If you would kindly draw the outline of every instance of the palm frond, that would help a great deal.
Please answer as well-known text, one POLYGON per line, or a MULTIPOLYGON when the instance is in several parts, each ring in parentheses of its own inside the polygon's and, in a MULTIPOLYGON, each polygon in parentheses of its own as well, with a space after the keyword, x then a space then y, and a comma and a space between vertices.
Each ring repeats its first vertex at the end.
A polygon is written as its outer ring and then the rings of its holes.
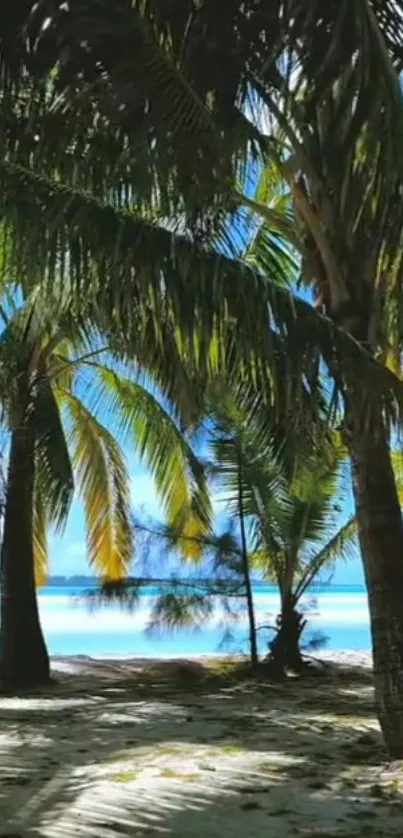
POLYGON ((212 353, 227 375, 229 365, 241 375, 248 368, 270 399, 274 398, 279 375, 276 365, 279 349, 279 335, 286 339, 281 372, 282 381, 286 365, 295 389, 289 394, 294 406, 300 403, 303 376, 312 374, 312 359, 321 356, 330 369, 349 372, 361 380, 369 380, 392 417, 400 416, 403 400, 401 383, 391 372, 375 362, 351 337, 321 316, 310 306, 241 263, 217 253, 209 252, 181 236, 105 205, 87 194, 80 193, 4 160, 0 165, 3 204, 0 213, 7 217, 15 244, 13 256, 23 274, 35 254, 36 263, 51 280, 57 252, 68 250, 70 291, 75 311, 90 315, 121 340, 124 334, 127 349, 138 344, 138 328, 151 309, 156 343, 161 346, 160 323, 170 319, 174 323, 178 340, 183 341, 189 356, 197 366, 212 363, 212 353), (218 355, 215 349, 218 342, 223 347, 218 355))
POLYGON ((397 448, 391 452, 392 465, 394 473, 396 484, 399 500, 401 507, 403 507, 403 452, 397 448))
POLYGON ((58 397, 69 418, 69 430, 68 437, 73 453, 73 463, 80 492, 83 499, 87 529, 87 545, 89 561, 99 574, 111 580, 117 580, 126 576, 133 553, 133 535, 130 520, 130 490, 128 473, 120 448, 108 430, 102 426, 75 395, 65 390, 58 390, 58 397))
POLYGON ((357 545, 357 540, 358 526, 355 517, 350 517, 320 550, 313 556, 303 569, 295 589, 295 596, 298 600, 316 577, 322 568, 334 566, 337 560, 349 560, 354 556, 357 545))
POLYGON ((229 513, 235 514, 238 507, 239 481, 241 473, 244 514, 248 516, 256 514, 256 495, 260 490, 267 495, 275 496, 281 493, 282 487, 281 467, 274 457, 270 458, 271 452, 267 449, 260 452, 251 446, 249 441, 243 440, 242 431, 237 438, 236 429, 234 438, 215 437, 211 444, 212 454, 217 465, 217 484, 229 513))
POLYGON ((158 401, 155 396, 144 387, 129 379, 118 376, 105 366, 97 369, 99 385, 97 391, 104 410, 113 418, 118 435, 132 442, 138 455, 146 464, 155 481, 157 490, 169 524, 181 531, 183 538, 182 545, 184 554, 189 558, 197 559, 199 552, 198 538, 209 532, 211 525, 211 503, 206 479, 202 465, 174 420, 158 401))
POLYGON ((33 417, 36 441, 36 467, 40 475, 40 485, 41 501, 45 507, 49 522, 60 530, 65 526, 74 491, 74 477, 64 431, 62 424, 58 405, 51 385, 47 376, 42 376, 37 380, 34 407, 34 413, 33 417))
POLYGON ((38 480, 36 480, 35 492, 33 510, 33 540, 36 586, 40 587, 46 583, 48 572, 48 541, 47 537, 48 531, 48 517, 46 513, 46 506, 43 502, 41 494, 41 488, 38 484, 38 480))

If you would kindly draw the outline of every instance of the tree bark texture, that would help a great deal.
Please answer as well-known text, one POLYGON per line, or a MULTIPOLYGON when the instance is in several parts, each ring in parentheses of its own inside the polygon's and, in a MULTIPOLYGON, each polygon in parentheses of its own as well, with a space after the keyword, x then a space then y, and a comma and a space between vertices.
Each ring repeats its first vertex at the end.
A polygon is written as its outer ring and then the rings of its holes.
POLYGON ((40 623, 36 593, 34 571, 33 534, 33 503, 35 467, 34 462, 34 442, 32 429, 28 418, 12 432, 9 461, 3 540, 1 556, 1 610, 0 653, 0 681, 8 688, 32 688, 46 684, 50 678, 49 659, 40 623))
POLYGON ((394 758, 403 758, 403 523, 392 466, 388 439, 382 423, 381 410, 376 411, 376 422, 366 429, 361 421, 355 421, 354 408, 350 414, 349 443, 352 462, 354 492, 360 544, 368 595, 373 651, 376 705, 379 720, 389 754, 394 758))
POLYGON ((277 619, 277 632, 270 644, 269 660, 272 665, 275 672, 282 676, 288 668, 297 671, 301 669, 303 665, 303 661, 300 646, 300 639, 305 623, 301 615, 296 609, 294 600, 291 594, 281 596, 281 611, 277 619))

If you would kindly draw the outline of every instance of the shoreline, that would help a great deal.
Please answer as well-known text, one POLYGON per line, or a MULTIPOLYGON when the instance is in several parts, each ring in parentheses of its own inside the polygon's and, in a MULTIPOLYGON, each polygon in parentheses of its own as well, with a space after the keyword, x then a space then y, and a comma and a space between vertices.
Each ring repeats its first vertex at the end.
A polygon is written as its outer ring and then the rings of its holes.
MULTIPOLYGON (((111 667, 115 671, 127 674, 128 669, 143 670, 154 667, 163 666, 206 665, 222 661, 224 663, 238 662, 247 660, 247 656, 235 655, 224 655, 219 653, 190 655, 186 654, 178 655, 109 656, 101 653, 97 655, 61 655, 51 656, 51 669, 53 673, 78 674, 93 674, 95 669, 104 670, 111 667)), ((330 664, 343 668, 372 668, 372 652, 358 650, 324 651, 312 656, 313 660, 330 664)))

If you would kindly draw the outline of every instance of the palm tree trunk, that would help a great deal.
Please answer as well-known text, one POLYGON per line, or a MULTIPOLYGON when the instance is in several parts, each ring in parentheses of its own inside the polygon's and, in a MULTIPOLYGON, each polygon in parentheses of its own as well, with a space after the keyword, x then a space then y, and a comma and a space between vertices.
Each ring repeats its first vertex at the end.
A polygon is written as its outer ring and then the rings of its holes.
POLYGON ((303 665, 300 647, 300 639, 304 624, 301 615, 296 609, 296 604, 291 591, 281 591, 281 610, 277 620, 278 630, 273 640, 270 644, 270 651, 269 660, 272 665, 274 672, 280 675, 284 674, 288 668, 297 671, 301 669, 303 665))
POLYGON ((356 420, 353 409, 350 413, 349 443, 353 469, 353 482, 360 543, 368 594, 373 650, 376 704, 379 721, 389 753, 394 758, 403 758, 403 523, 391 461, 389 443, 382 421, 381 412, 378 407, 372 427, 364 428, 363 423, 356 420))
POLYGON ((49 659, 40 624, 36 594, 34 574, 33 533, 34 453, 34 441, 29 418, 12 432, 8 472, 3 541, 1 553, 1 585, 0 680, 7 688, 17 688, 37 687, 50 681, 49 659))
POLYGON ((238 467, 238 506, 240 527, 241 545, 241 554, 246 593, 246 598, 249 628, 249 634, 250 656, 252 667, 257 667, 258 661, 257 636, 252 587, 250 575, 249 559, 248 554, 245 524, 242 484, 242 457, 240 453, 238 467))

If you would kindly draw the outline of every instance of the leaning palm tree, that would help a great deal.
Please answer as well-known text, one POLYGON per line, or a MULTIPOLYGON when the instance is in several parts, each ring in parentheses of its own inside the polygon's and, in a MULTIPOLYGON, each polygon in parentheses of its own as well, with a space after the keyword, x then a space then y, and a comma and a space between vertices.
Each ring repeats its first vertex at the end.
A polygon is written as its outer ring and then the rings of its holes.
POLYGON ((47 566, 47 534, 49 526, 63 529, 75 490, 82 496, 87 529, 87 557, 97 574, 115 581, 127 574, 134 548, 130 514, 130 484, 125 459, 117 439, 132 444, 153 475, 168 522, 196 535, 210 526, 210 505, 202 468, 180 430, 174 415, 166 410, 153 392, 140 383, 134 366, 117 364, 98 334, 92 332, 89 325, 71 317, 69 307, 64 312, 61 296, 44 301, 39 287, 35 287, 30 295, 14 292, 7 306, 1 307, 3 330, 0 336, 1 416, 2 428, 9 438, 8 471, 6 481, 1 563, 2 584, 1 599, 0 676, 2 683, 14 687, 37 686, 49 679, 49 660, 40 625, 35 588, 45 577, 47 566))
POLYGON ((1 107, 0 215, 9 233, 8 271, 38 265, 51 284, 62 263, 72 271, 75 302, 91 296, 115 329, 129 341, 139 320, 133 316, 133 302, 142 319, 151 310, 153 335, 160 340, 158 323, 168 312, 177 342, 201 365, 237 369, 273 401, 285 367, 294 385, 288 393, 295 412, 305 382, 314 396, 318 370, 324 362, 345 405, 345 429, 353 460, 361 547, 370 593, 378 712, 388 746, 395 756, 403 753, 403 632, 398 592, 403 584, 403 529, 388 448, 391 421, 401 421, 402 396, 400 382, 384 362, 399 359, 402 344, 400 315, 402 182, 402 105, 400 93, 402 0, 351 0, 341 3, 289 0, 211 4, 187 1, 180 6, 156 0, 112 4, 86 0, 78 4, 23 3, 4 22, 0 37, 1 107), (323 315, 277 288, 277 277, 284 269, 283 261, 264 263, 265 277, 229 258, 227 212, 240 204, 250 206, 250 192, 241 190, 252 158, 253 170, 273 162, 289 192, 294 211, 285 223, 262 199, 253 208, 277 238, 284 235, 303 256, 306 280, 313 286, 323 315), (279 366, 278 333, 287 339, 287 352, 279 366), (207 246, 219 239, 222 251, 207 252, 207 246))
MULTIPOLYGON (((313 293, 316 310, 351 335, 385 371, 391 370, 400 375, 402 343, 401 319, 402 243, 402 188, 403 162, 393 141, 392 112, 397 125, 403 125, 403 104, 398 81, 399 58, 390 50, 371 6, 365 2, 366 13, 361 19, 363 45, 356 47, 357 23, 352 20, 351 55, 342 68, 329 62, 326 90, 318 94, 313 79, 307 79, 308 53, 299 55, 286 96, 262 89, 262 96, 273 115, 269 169, 274 167, 293 207, 293 223, 285 220, 280 233, 287 238, 286 223, 289 227, 289 240, 299 250, 302 260, 302 281, 313 293), (373 97, 372 78, 363 70, 370 55, 394 101, 388 111, 380 88, 373 97), (369 90, 372 98, 370 114, 367 109, 369 90)), ((362 386, 353 371, 341 370, 341 355, 337 352, 327 368, 338 392, 344 416, 343 431, 352 461, 353 484, 361 550, 368 589, 372 631, 377 705, 380 722, 390 753, 397 755, 403 751, 403 719, 401 712, 403 689, 403 657, 396 652, 402 648, 403 626, 398 591, 403 586, 403 569, 400 557, 403 550, 403 525, 391 459, 390 445, 394 422, 377 390, 362 386)), ((264 189, 259 188, 251 210, 269 225, 277 223, 266 203, 264 189)))

